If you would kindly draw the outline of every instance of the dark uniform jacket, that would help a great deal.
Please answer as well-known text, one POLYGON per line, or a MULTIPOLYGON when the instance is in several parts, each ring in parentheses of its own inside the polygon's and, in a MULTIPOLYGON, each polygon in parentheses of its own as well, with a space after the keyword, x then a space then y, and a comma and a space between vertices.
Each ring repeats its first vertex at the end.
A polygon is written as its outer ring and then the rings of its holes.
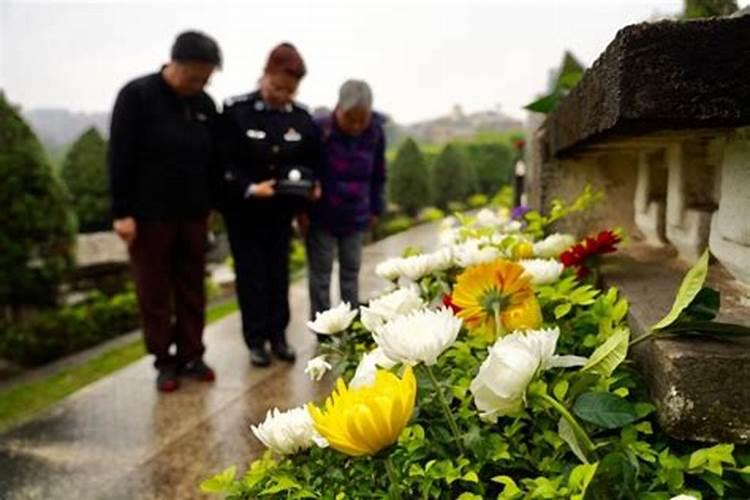
POLYGON ((264 102, 258 91, 227 99, 217 127, 217 135, 223 169, 223 185, 221 191, 219 208, 228 211, 250 212, 258 218, 271 214, 291 216, 295 212, 305 208, 306 202, 303 198, 295 196, 276 196, 269 198, 246 197, 250 184, 278 177, 285 168, 301 166, 311 169, 317 179, 322 157, 319 134, 310 114, 297 104, 289 104, 283 109, 273 109, 264 102))
POLYGON ((112 115, 108 155, 113 215, 117 218, 131 216, 142 219, 163 220, 190 218, 206 215, 211 207, 212 184, 217 177, 217 162, 212 130, 215 125, 217 114, 213 100, 205 93, 190 97, 179 97, 168 85, 159 72, 130 81, 118 94, 112 115))

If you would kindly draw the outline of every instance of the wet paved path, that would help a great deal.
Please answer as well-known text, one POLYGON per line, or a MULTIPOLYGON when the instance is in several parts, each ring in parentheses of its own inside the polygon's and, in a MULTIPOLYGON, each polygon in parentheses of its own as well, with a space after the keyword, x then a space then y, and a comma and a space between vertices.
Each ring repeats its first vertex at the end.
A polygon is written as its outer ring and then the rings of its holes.
MULTIPOLYGON (((178 392, 165 395, 156 393, 150 357, 145 358, 75 393, 38 417, 0 437, 0 499, 105 499, 109 500, 152 499, 178 500, 208 497, 198 491, 199 481, 235 463, 241 470, 264 449, 249 431, 250 423, 261 421, 269 407, 290 408, 324 396, 328 391, 326 384, 311 383, 303 372, 307 360, 314 354, 316 343, 305 327, 308 312, 307 281, 301 280, 292 285, 290 296, 292 319, 287 335, 299 354, 297 364, 289 365, 277 361, 269 368, 254 368, 249 365, 247 352, 241 338, 239 314, 234 314, 208 327, 206 332, 207 362, 217 370, 217 381, 212 386, 186 380, 178 392)), ((407 245, 419 245, 427 249, 433 248, 436 231, 435 224, 427 224, 365 247, 360 280, 361 295, 366 298, 386 284, 374 275, 374 266, 386 257, 399 255, 407 245)))

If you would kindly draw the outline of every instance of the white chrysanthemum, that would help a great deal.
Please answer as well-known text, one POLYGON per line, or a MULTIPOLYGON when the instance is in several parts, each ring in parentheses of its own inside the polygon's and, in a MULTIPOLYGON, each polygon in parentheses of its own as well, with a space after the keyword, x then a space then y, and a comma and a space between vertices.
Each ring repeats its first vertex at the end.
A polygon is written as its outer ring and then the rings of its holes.
POLYGON ((496 260, 502 256, 501 252, 496 248, 492 246, 481 246, 481 242, 477 240, 470 240, 453 247, 454 264, 464 268, 496 260))
POLYGON ((543 258, 556 258, 575 243, 575 238, 571 235, 567 234, 555 233, 548 236, 543 240, 534 243, 534 255, 543 258))
POLYGON ((480 367, 479 371, 470 386, 477 407, 480 411, 481 418, 494 423, 498 417, 519 412, 524 406, 526 389, 534 377, 543 370, 554 367, 579 366, 585 364, 586 358, 575 356, 558 356, 554 354, 559 334, 559 328, 515 332, 500 339, 489 349, 489 355, 480 367))
POLYGON ((376 275, 390 281, 395 281, 401 274, 401 258, 397 257, 392 257, 376 265, 375 270, 376 275))
POLYGON ((315 444, 321 447, 327 446, 327 442, 314 428, 312 419, 304 406, 285 411, 281 411, 277 408, 269 410, 264 421, 256 426, 251 426, 252 432, 264 445, 279 455, 289 455, 308 448, 315 444))
POLYGON ((685 494, 681 494, 671 498, 670 500, 698 500, 698 498, 692 495, 685 494))
POLYGON ((354 388, 374 384, 375 380, 375 374, 378 368, 382 368, 389 369, 396 365, 396 362, 387 357, 383 351, 382 348, 378 347, 363 356, 349 384, 349 388, 354 388))
POLYGON ((453 258, 452 249, 449 247, 443 247, 427 255, 430 261, 431 272, 446 270, 453 266, 453 258))
POLYGON ((523 224, 519 221, 515 220, 511 220, 504 223, 501 227, 501 231, 508 233, 515 233, 519 232, 523 228, 523 224))
POLYGON ((526 274, 532 277, 532 284, 541 285, 548 284, 556 282, 559 278, 564 268, 562 263, 554 259, 525 259, 518 262, 524 269, 526 274))
POLYGON ((421 362, 429 366, 435 364, 438 356, 455 342, 462 323, 461 319, 456 317, 449 308, 444 307, 439 310, 424 310, 397 317, 377 328, 372 337, 388 358, 413 366, 421 362))
POLYGON ((327 371, 331 370, 332 366, 326 361, 326 355, 322 355, 317 357, 313 358, 308 361, 304 370, 304 373, 306 373, 312 381, 320 381, 327 371))
POLYGON ((507 221, 496 213, 486 208, 482 208, 476 215, 476 220, 477 224, 481 227, 496 227, 503 224, 507 221))
POLYGON ((322 312, 316 313, 314 321, 307 321, 307 327, 319 334, 333 334, 340 333, 348 327, 356 316, 357 311, 351 309, 349 303, 344 302, 335 307, 322 312))
POLYGON ((386 295, 370 301, 367 307, 360 307, 360 319, 362 323, 368 331, 372 332, 384 323, 396 317, 424 307, 425 303, 420 297, 418 291, 412 287, 399 289, 386 295))

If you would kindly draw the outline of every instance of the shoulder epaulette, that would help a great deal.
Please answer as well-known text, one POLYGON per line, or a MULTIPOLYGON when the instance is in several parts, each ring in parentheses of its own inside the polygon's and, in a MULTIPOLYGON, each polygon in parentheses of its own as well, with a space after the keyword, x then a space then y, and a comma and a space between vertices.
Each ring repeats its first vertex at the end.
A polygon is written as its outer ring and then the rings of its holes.
POLYGON ((251 94, 248 93, 226 98, 223 102, 224 107, 230 107, 236 104, 249 101, 251 94))

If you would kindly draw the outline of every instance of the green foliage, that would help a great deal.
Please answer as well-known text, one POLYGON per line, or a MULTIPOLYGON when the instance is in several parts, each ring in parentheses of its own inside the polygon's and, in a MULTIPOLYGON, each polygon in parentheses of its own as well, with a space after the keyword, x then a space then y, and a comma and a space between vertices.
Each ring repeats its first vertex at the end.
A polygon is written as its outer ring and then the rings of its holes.
POLYGON ((110 297, 94 292, 86 302, 73 306, 43 312, 29 322, 6 325, 0 333, 0 356, 29 365, 41 364, 96 344, 134 329, 138 323, 137 303, 134 292, 127 292, 110 297))
POLYGON ((538 238, 545 234, 553 223, 573 213, 581 212, 587 210, 602 199, 603 195, 602 191, 595 192, 591 186, 587 184, 583 191, 572 203, 568 204, 557 198, 553 199, 550 204, 549 213, 544 215, 534 210, 526 213, 524 217, 527 223, 527 227, 526 232, 532 236, 538 238))
POLYGON ((467 205, 471 208, 479 208, 484 206, 489 203, 489 199, 487 195, 483 194, 472 194, 467 200, 467 205))
POLYGON ((495 194, 501 187, 510 183, 513 175, 513 150, 508 144, 499 142, 475 142, 462 145, 465 156, 476 171, 477 187, 479 192, 489 196, 495 194))
POLYGON ((403 215, 398 215, 398 216, 385 220, 378 224, 375 230, 377 239, 381 239, 408 229, 413 225, 412 219, 410 217, 403 215))
POLYGON ((400 206, 408 215, 413 216, 422 208, 430 204, 430 195, 429 174, 427 165, 417 144, 411 139, 407 139, 400 147, 394 160, 390 166, 389 171, 388 190, 390 200, 400 206))
POLYGON ((525 106, 527 110, 540 113, 550 113, 557 105, 577 84, 583 76, 585 68, 575 57, 571 52, 566 51, 555 83, 550 93, 525 106))
POLYGON ((736 0, 685 0, 684 19, 691 19, 724 16, 730 15, 738 10, 738 5, 736 0))
POLYGON ((97 130, 92 127, 83 133, 70 148, 63 163, 61 171, 61 177, 66 184, 73 198, 73 207, 77 216, 79 231, 83 233, 108 230, 111 225, 106 167, 106 143, 97 130))
MULTIPOLYGON (((491 340, 464 332, 428 369, 416 366, 417 387, 416 410, 395 444, 372 457, 348 457, 334 450, 315 447, 288 457, 275 457, 269 452, 251 464, 245 475, 233 480, 234 472, 223 472, 206 485, 234 500, 264 497, 339 499, 350 498, 523 499, 667 499, 689 492, 699 498, 743 498, 750 472, 750 458, 736 452, 730 444, 701 448, 696 443, 672 441, 659 427, 644 379, 626 359, 629 333, 626 321, 629 303, 613 288, 602 290, 580 283, 568 272, 554 284, 533 287, 542 309, 543 327, 557 327, 560 332, 555 353, 567 357, 524 362, 519 354, 514 359, 532 371, 530 383, 524 387, 503 387, 504 381, 493 381, 499 386, 490 389, 498 399, 504 391, 518 395, 521 407, 493 422, 481 420, 473 392, 475 376, 488 358, 491 340), (571 366, 581 364, 580 356, 589 358, 582 368, 571 366)), ((356 319, 350 327, 320 347, 338 376, 350 381, 363 355, 375 347, 372 335, 356 319)), ((450 267, 420 278, 417 284, 425 303, 436 304, 452 288, 461 270, 450 267)), ((493 245, 504 252, 527 235, 509 235, 493 245)), ((709 314, 713 297, 706 294, 707 307, 698 310, 698 314, 709 314)), ((460 222, 471 224, 471 217, 457 216, 460 222)), ((419 249, 409 248, 406 255, 419 254, 419 249)), ((559 205, 556 216, 568 210, 559 205)))
POLYGON ((422 222, 432 222, 440 220, 445 217, 445 213, 438 208, 434 207, 425 207, 420 213, 418 219, 422 222))
POLYGON ((652 326, 652 330, 662 329, 674 323, 682 312, 695 298, 702 288, 708 273, 708 268, 709 252, 707 248, 694 266, 689 269, 682 281, 674 302, 672 308, 666 316, 652 326))
POLYGON ((471 181, 470 167, 460 150, 452 144, 448 144, 443 149, 432 167, 432 185, 433 203, 441 209, 446 209, 449 203, 464 200, 472 190, 471 181))
POLYGON ((3 181, 0 185, 0 249, 0 307, 8 307, 12 310, 26 304, 45 305, 53 303, 56 299, 57 287, 63 277, 73 264, 73 248, 75 233, 75 220, 69 206, 69 196, 64 186, 55 176, 46 160, 40 144, 28 126, 0 91, 0 177, 3 181))
POLYGON ((290 244, 291 248, 290 253, 290 273, 292 276, 306 268, 306 252, 304 243, 298 238, 293 238, 290 244))

